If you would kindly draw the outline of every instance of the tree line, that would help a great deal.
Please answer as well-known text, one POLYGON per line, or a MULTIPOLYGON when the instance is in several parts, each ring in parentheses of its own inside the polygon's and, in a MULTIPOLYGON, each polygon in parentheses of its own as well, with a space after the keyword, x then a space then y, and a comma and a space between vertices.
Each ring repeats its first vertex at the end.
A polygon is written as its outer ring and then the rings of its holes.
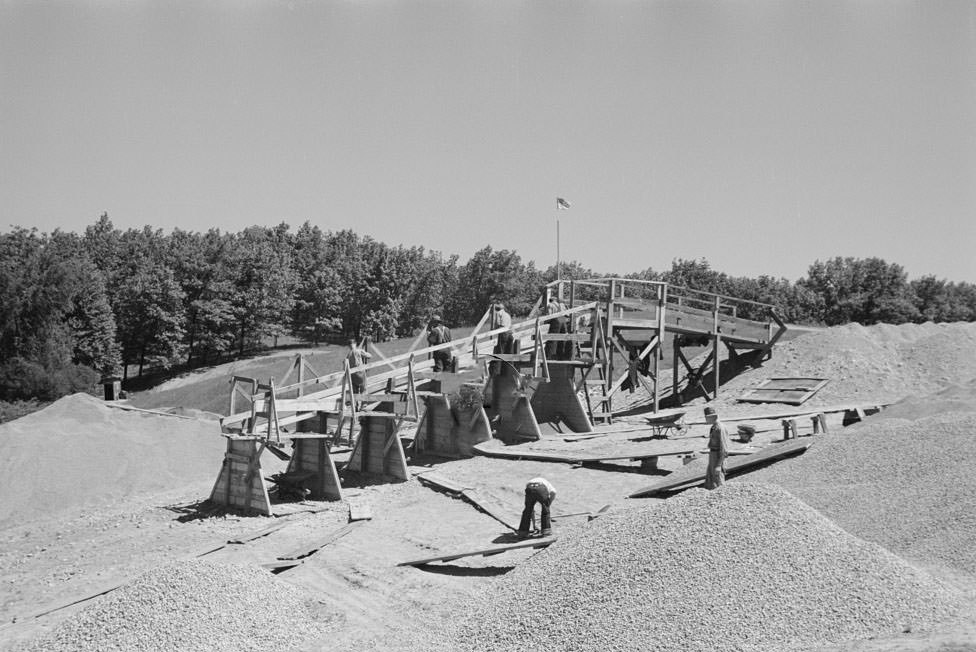
MULTIPOLYGON (((347 230, 327 232, 307 222, 294 231, 286 224, 252 227, 236 233, 152 229, 116 229, 106 214, 79 234, 57 230, 49 234, 18 227, 0 236, 0 398, 53 398, 91 385, 99 375, 126 375, 132 366, 140 376, 146 366, 207 365, 287 336, 312 345, 342 336, 370 336, 376 340, 414 334, 437 312, 451 325, 476 324, 494 297, 502 300, 515 317, 527 315, 545 283, 556 279, 555 265, 542 271, 513 251, 484 247, 462 265, 457 257, 419 247, 393 247, 347 230)), ((574 261, 560 265, 559 278, 576 279, 610 276, 669 282, 674 285, 773 304, 788 322, 822 324, 976 320, 976 284, 950 282, 929 276, 910 281, 901 266, 878 259, 836 258, 813 263, 803 279, 732 277, 712 269, 706 260, 675 260, 667 271, 596 273, 574 261)))

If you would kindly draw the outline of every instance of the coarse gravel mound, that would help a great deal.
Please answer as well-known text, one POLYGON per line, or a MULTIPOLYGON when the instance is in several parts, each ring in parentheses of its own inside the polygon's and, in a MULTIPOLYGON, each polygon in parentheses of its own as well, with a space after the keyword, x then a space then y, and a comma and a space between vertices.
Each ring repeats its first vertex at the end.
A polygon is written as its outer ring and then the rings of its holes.
POLYGON ((605 515, 584 528, 578 537, 565 537, 489 587, 479 604, 464 606, 468 615, 455 633, 456 648, 481 652, 574 650, 665 651, 784 650, 910 630, 919 631, 956 615, 963 597, 950 587, 876 545, 854 537, 780 487, 737 482, 716 491, 693 490, 669 500, 605 515))
POLYGON ((215 421, 179 418, 115 408, 88 394, 76 394, 62 398, 44 409, 0 426, 0 527, 94 504, 108 504, 132 495, 153 494, 198 483, 208 485, 217 477, 226 443, 215 421))
POLYGON ((781 411, 787 406, 775 403, 764 404, 738 403, 736 398, 771 377, 816 377, 829 379, 829 383, 803 404, 803 410, 821 406, 892 403, 908 397, 932 394, 954 383, 964 383, 976 376, 976 324, 962 322, 864 326, 856 323, 808 332, 776 346, 770 359, 757 368, 747 370, 722 385, 716 404, 727 414, 781 411))
POLYGON ((323 636, 333 624, 325 611, 315 604, 298 588, 257 567, 241 565, 217 564, 200 559, 168 564, 148 572, 62 623, 55 629, 23 647, 21 652, 79 652, 98 651, 155 652, 159 650, 195 652, 234 650, 247 652, 299 650, 314 638, 323 636))
POLYGON ((786 460, 750 475, 748 480, 772 483, 785 488, 855 535, 885 547, 907 558, 976 574, 976 464, 976 381, 950 386, 928 397, 908 399, 857 425, 814 437, 814 445, 802 456, 786 460), (912 420, 912 415, 927 415, 912 420))

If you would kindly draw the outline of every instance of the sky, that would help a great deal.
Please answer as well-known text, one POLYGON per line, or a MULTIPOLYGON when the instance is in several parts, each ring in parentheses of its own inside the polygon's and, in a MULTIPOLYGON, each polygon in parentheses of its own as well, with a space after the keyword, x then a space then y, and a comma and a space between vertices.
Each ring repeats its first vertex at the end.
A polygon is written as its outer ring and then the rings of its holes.
POLYGON ((327 231, 348 229, 392 245, 421 246, 466 260, 484 246, 515 251, 541 269, 573 259, 601 274, 670 269, 673 259, 702 259, 731 276, 802 278, 815 260, 879 257, 903 266, 910 279, 928 276, 976 283, 976 0, 700 1, 577 0, 135 1, 0 0, 0 232, 16 226, 81 232, 106 211, 116 227, 237 231, 249 226, 312 223, 327 231), (566 198, 572 208, 556 211, 556 197, 566 198))

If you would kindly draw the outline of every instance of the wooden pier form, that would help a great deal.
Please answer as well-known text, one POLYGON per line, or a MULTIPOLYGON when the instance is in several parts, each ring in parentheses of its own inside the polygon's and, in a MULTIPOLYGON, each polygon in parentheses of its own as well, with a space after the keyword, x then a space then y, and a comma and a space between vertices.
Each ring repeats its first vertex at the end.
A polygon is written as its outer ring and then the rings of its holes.
POLYGON ((298 435, 293 438, 293 452, 286 472, 295 474, 308 473, 314 474, 302 483, 310 492, 308 498, 315 500, 331 500, 335 501, 343 499, 342 489, 337 470, 330 451, 332 435, 298 435))
POLYGON ((492 390, 492 399, 491 412, 496 420, 495 436, 504 440, 541 440, 541 433, 531 401, 532 388, 526 386, 527 382, 518 372, 516 368, 509 364, 500 364, 497 372, 491 376, 492 390))
POLYGON ((549 366, 550 381, 546 383, 541 383, 533 394, 530 403, 537 423, 562 422, 573 432, 590 432, 593 428, 586 410, 575 387, 575 367, 571 364, 560 364, 550 361, 549 366))
POLYGON ((360 419, 360 429, 359 436, 346 468, 357 472, 391 476, 401 481, 407 481, 410 477, 403 448, 399 436, 399 428, 402 418, 392 413, 375 412, 362 415, 360 419))
POLYGON ((242 510, 246 513, 272 514, 270 500, 262 474, 260 457, 266 445, 261 437, 225 435, 227 439, 227 447, 219 474, 211 493, 210 500, 216 504, 242 510))
POLYGON ((424 396, 426 409, 417 429, 413 449, 420 454, 427 453, 449 457, 470 457, 474 455, 473 448, 476 444, 491 439, 492 435, 490 422, 483 406, 461 410, 452 407, 447 396, 443 395, 424 396))

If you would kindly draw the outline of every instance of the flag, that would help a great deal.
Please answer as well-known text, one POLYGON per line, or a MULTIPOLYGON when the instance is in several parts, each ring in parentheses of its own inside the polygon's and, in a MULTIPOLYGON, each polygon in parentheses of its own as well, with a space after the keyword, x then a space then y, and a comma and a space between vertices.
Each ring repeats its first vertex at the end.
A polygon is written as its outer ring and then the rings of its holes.
POLYGON ((570 207, 570 203, 566 200, 557 196, 556 201, 556 206, 557 210, 568 210, 570 207))

